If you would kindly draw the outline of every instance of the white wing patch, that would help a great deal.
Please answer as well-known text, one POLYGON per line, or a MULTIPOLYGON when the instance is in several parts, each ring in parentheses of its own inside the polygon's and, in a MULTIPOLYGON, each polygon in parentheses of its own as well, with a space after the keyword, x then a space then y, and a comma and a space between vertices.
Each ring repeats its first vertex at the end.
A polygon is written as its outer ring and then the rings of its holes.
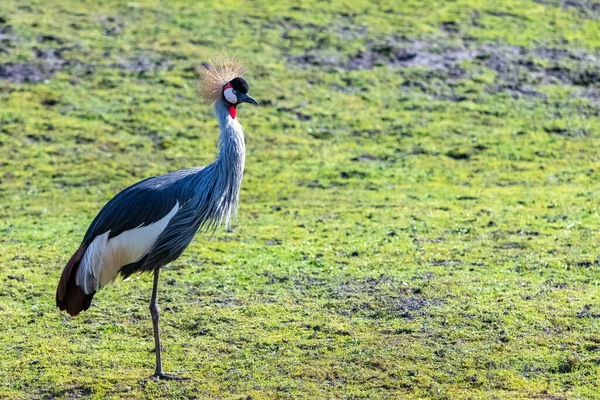
POLYGON ((108 240, 110 231, 96 237, 88 247, 81 261, 76 279, 76 284, 81 287, 86 294, 94 293, 116 278, 119 271, 123 266, 139 260, 150 252, 159 236, 179 209, 178 201, 171 211, 165 217, 154 223, 126 231, 108 240))

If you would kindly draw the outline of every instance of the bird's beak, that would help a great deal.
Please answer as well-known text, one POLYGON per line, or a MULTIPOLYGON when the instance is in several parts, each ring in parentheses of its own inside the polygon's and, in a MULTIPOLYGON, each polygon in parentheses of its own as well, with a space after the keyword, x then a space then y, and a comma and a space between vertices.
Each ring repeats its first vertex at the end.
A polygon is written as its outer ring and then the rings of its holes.
POLYGON ((238 103, 242 103, 245 102, 256 105, 260 104, 256 101, 256 100, 251 97, 247 95, 242 93, 238 93, 237 95, 238 99, 238 103))

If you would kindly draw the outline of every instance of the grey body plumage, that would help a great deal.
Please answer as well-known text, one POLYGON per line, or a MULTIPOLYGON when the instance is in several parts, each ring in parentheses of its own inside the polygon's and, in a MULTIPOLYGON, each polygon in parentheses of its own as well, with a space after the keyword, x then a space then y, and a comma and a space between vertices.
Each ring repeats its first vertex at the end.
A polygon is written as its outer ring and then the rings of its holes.
POLYGON ((228 228, 232 218, 236 215, 245 162, 245 142, 243 129, 236 118, 237 106, 243 102, 259 104, 247 94, 248 85, 241 76, 243 72, 235 60, 224 58, 214 65, 203 64, 205 71, 200 80, 199 93, 204 100, 215 103, 215 112, 220 125, 219 150, 214 162, 204 167, 186 169, 146 179, 123 190, 105 205, 90 225, 79 248, 73 255, 63 270, 56 292, 56 305, 73 316, 89 308, 94 294, 119 274, 126 277, 136 272, 154 271, 154 281, 150 309, 153 323, 156 357, 155 378, 170 379, 162 370, 157 293, 160 268, 178 258, 188 246, 198 231, 213 231, 224 222, 228 228))
MULTIPOLYGON (((215 110, 221 129, 219 140, 219 152, 214 162, 205 167, 190 168, 146 179, 123 190, 107 203, 89 227, 83 242, 88 245, 99 235, 109 231, 109 238, 115 237, 123 232, 151 224, 165 217, 178 202, 179 209, 159 237, 149 253, 141 259, 121 267, 120 274, 125 277, 137 272, 149 271, 163 266, 179 257, 191 242, 195 234, 200 230, 214 230, 223 222, 229 227, 232 216, 236 216, 245 160, 245 143, 243 129, 237 119, 231 118, 225 101, 218 101, 215 105, 215 110)), ((97 277, 89 276, 92 280, 97 277)))

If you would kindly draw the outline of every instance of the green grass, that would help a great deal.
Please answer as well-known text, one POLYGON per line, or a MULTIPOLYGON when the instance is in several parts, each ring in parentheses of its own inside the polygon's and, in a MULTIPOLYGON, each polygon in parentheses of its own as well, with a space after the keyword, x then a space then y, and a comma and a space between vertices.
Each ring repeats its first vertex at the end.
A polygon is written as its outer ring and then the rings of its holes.
POLYGON ((48 74, 39 82, 0 81, 0 398, 277 398, 600 399, 599 211, 600 81, 598 75, 599 13, 588 0, 574 1, 581 9, 555 1, 506 0, 404 1, 219 1, 214 4, 185 2, 4 2, 0 8, 0 77, 8 65, 27 65, 48 74), (232 231, 198 236, 185 253, 162 273, 160 292, 165 371, 191 378, 181 383, 149 380, 154 367, 152 330, 148 306, 152 282, 147 274, 103 288, 88 311, 73 319, 55 309, 54 294, 63 267, 101 206, 121 189, 145 177, 213 161, 219 129, 210 108, 197 103, 194 92, 194 66, 227 48, 245 58, 251 95, 262 103, 260 107, 241 106, 237 116, 246 129, 247 159, 238 219, 232 231), (392 52, 412 46, 446 62, 386 65, 392 52), (347 66, 361 54, 375 54, 376 63, 354 70, 347 66), (487 57, 472 55, 487 48, 487 57))

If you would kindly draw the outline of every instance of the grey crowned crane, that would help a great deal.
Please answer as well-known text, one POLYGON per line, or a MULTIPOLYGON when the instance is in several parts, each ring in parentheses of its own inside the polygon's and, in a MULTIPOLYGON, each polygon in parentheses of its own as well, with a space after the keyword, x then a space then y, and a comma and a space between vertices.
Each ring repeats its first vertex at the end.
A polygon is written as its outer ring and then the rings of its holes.
POLYGON ((243 78, 243 69, 234 59, 222 58, 213 64, 203 63, 198 84, 198 93, 206 102, 213 103, 220 126, 219 151, 215 161, 208 166, 186 169, 143 180, 121 191, 104 206, 89 227, 80 246, 66 264, 59 282, 56 294, 56 303, 60 310, 65 310, 72 316, 77 316, 80 312, 88 309, 96 292, 116 278, 118 274, 125 278, 136 272, 154 272, 154 280, 150 306, 155 344, 156 368, 153 376, 157 379, 174 379, 162 370, 157 294, 160 268, 178 258, 190 243, 199 230, 214 230, 224 221, 228 227, 232 214, 236 214, 245 160, 245 148, 244 131, 236 117, 237 106, 242 103, 259 104, 248 94, 248 84, 243 78))

